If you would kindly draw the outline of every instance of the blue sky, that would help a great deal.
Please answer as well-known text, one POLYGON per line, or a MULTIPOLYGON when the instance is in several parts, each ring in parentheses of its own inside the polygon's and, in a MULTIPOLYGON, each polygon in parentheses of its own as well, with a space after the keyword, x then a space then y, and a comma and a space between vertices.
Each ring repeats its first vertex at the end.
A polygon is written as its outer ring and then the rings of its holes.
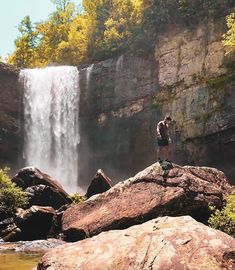
MULTIPOLYGON (((6 56, 14 51, 15 46, 14 41, 19 35, 17 28, 21 21, 26 15, 30 16, 32 22, 39 22, 45 20, 48 16, 50 14, 55 10, 55 7, 50 0, 2 0, 1 3, 0 29, 0 56, 6 56)), ((73 2, 77 4, 81 4, 82 0, 73 0, 73 2)))

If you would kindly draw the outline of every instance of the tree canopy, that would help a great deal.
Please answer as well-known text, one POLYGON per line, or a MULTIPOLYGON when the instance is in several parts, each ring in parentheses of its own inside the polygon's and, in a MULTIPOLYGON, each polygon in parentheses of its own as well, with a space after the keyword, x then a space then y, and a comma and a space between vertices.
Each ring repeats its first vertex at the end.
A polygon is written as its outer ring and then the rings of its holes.
POLYGON ((136 54, 142 54, 147 53, 153 49, 155 45, 156 33, 164 28, 167 23, 172 23, 179 19, 183 23, 195 25, 195 20, 201 21, 202 18, 206 19, 210 16, 217 16, 226 6, 231 4, 234 0, 132 0, 83 0, 83 9, 79 10, 71 0, 51 0, 55 5, 55 11, 44 21, 40 23, 32 23, 29 16, 24 17, 18 28, 20 35, 15 42, 16 49, 9 58, 9 63, 19 67, 41 67, 54 64, 62 64, 77 65, 105 59, 122 53, 126 51, 136 54))

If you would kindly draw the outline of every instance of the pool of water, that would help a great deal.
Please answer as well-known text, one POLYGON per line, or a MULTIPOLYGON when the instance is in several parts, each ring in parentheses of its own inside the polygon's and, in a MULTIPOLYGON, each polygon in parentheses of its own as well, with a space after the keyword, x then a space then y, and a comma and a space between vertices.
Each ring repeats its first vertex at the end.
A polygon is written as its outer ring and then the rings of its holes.
POLYGON ((31 254, 16 252, 5 251, 1 251, 0 254, 0 270, 30 270, 37 265, 37 264, 42 256, 41 254, 31 254))

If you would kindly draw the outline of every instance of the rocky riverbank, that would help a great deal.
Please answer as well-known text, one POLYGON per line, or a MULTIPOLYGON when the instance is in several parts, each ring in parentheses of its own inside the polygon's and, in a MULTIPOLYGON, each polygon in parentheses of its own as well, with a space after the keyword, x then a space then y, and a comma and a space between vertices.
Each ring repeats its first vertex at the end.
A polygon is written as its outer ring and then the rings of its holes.
MULTIPOLYGON (((111 180, 100 169, 96 174, 87 192, 90 198, 76 204, 72 203, 72 199, 54 179, 35 168, 30 167, 22 169, 12 180, 26 191, 30 200, 27 209, 18 209, 14 215, 0 222, 1 236, 5 241, 13 241, 46 239, 39 241, 28 242, 20 247, 22 251, 43 252, 53 249, 45 254, 38 266, 37 270, 54 269, 82 269, 86 270, 101 269, 172 269, 221 269, 233 270, 235 266, 235 239, 221 232, 208 227, 207 222, 211 212, 210 205, 221 208, 227 196, 231 193, 233 188, 229 183, 223 172, 213 168, 184 166, 168 163, 162 165, 155 163, 131 178, 112 186, 111 180), (73 244, 65 243, 61 240, 48 240, 52 237, 62 239, 73 244)), ((7 244, 16 251, 16 246, 7 244)))

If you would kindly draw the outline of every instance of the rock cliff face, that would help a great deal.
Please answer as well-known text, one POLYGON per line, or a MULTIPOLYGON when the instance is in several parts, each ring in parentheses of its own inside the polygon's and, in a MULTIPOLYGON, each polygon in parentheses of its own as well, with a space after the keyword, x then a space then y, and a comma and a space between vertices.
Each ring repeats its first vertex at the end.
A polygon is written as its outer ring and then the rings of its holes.
POLYGON ((225 19, 221 18, 216 21, 209 21, 198 26, 193 29, 189 29, 185 26, 174 26, 158 36, 154 55, 150 54, 148 58, 141 58, 126 56, 101 62, 81 71, 81 103, 82 143, 80 149, 83 162, 86 166, 82 171, 82 179, 92 178, 90 174, 95 172, 98 167, 102 167, 114 180, 129 176, 156 160, 155 126, 157 121, 167 113, 171 115, 175 121, 172 127, 172 143, 170 158, 179 164, 185 164, 216 167, 224 171, 234 184, 235 178, 235 172, 233 164, 235 157, 235 74, 233 70, 234 62, 233 58, 225 58, 220 36, 226 31, 225 19), (155 107, 151 106, 153 102, 153 96, 157 96, 154 101, 155 107))
POLYGON ((18 71, 7 65, 0 63, 0 167, 6 166, 10 166, 12 169, 17 168, 17 161, 19 156, 20 144, 20 121, 22 114, 19 112, 21 111, 20 104, 20 89, 18 83, 18 71))
POLYGON ((80 102, 80 122, 81 142, 79 147, 80 165, 80 178, 87 182, 94 175, 98 168, 104 169, 112 180, 116 181, 132 175, 153 161, 155 156, 154 141, 154 124, 156 120, 156 112, 152 108, 152 104, 156 89, 156 63, 153 55, 145 58, 141 58, 123 55, 117 58, 104 61, 80 70, 80 87, 81 91, 80 102))
MULTIPOLYGON (((104 61, 96 63, 88 67, 79 67, 80 75, 80 128, 81 142, 79 146, 79 182, 86 188, 87 184, 99 168, 104 169, 114 182, 125 179, 152 163, 156 160, 156 150, 155 131, 156 123, 167 113, 171 114, 175 121, 172 127, 172 137, 173 141, 170 157, 175 163, 192 165, 216 167, 224 171, 231 182, 235 183, 235 171, 234 167, 235 153, 235 84, 234 61, 233 57, 225 58, 220 36, 226 31, 225 18, 215 20, 204 23, 192 29, 182 25, 173 27, 158 35, 155 51, 144 57, 125 55, 104 61)), ((17 82, 17 72, 10 70, 4 65, 0 65, 0 92, 1 98, 0 129, 0 164, 6 163, 13 167, 19 155, 19 150, 21 143, 19 129, 19 121, 22 117, 20 106, 20 91, 17 82)))
POLYGON ((173 156, 178 162, 201 165, 213 166, 225 171, 227 175, 234 184, 235 178, 235 172, 233 164, 235 159, 235 94, 234 89, 235 83, 234 62, 232 58, 225 58, 223 48, 221 42, 221 37, 225 30, 225 20, 221 19, 215 22, 211 21, 201 25, 193 30, 178 28, 177 27, 159 36, 159 41, 156 46, 155 57, 159 67, 158 72, 158 79, 160 90, 156 97, 155 103, 159 107, 163 114, 167 113, 171 114, 176 122, 174 127, 173 156))

